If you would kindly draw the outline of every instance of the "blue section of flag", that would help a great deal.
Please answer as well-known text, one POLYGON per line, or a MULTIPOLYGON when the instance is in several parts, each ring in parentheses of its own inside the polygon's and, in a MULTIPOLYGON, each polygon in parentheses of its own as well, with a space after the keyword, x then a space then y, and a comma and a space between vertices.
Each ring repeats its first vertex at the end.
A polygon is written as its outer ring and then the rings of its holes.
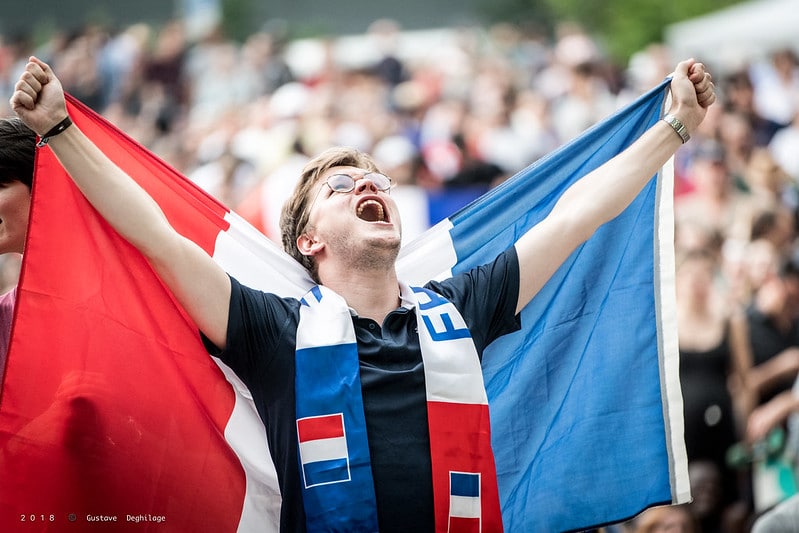
POLYGON ((472 473, 450 472, 450 492, 452 496, 473 497, 480 497, 480 474, 472 473))
POLYGON ((329 460, 312 462, 303 464, 303 473, 305 477, 305 484, 310 487, 320 485, 348 481, 350 475, 347 458, 329 460))
MULTIPOLYGON (((655 206, 659 195, 654 178, 624 213, 606 225, 572 255, 522 313, 523 330, 495 341, 484 353, 483 367, 492 420, 492 440, 496 458, 504 524, 507 531, 565 531, 626 519, 653 504, 673 501, 673 489, 661 387, 656 292, 658 286, 655 206)), ((668 81, 659 86, 570 143, 525 170, 453 216, 451 235, 459 261, 452 271, 460 272, 490 261, 546 215, 563 192, 578 179, 620 152, 660 118, 668 81)))

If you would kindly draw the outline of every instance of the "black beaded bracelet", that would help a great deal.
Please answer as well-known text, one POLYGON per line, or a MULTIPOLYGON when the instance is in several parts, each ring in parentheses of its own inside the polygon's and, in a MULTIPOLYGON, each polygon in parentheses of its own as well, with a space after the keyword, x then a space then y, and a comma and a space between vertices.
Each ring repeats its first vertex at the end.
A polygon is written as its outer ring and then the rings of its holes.
POLYGON ((55 136, 61 133, 66 129, 73 124, 68 114, 66 117, 40 138, 39 142, 37 143, 37 147, 42 147, 47 144, 51 137, 55 136))

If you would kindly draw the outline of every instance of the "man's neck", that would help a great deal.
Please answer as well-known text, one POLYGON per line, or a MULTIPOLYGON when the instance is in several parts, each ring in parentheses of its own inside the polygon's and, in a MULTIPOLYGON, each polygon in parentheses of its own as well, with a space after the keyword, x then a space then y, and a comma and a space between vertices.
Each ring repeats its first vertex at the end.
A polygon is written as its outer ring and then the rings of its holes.
POLYGON ((349 306, 354 309, 359 316, 372 319, 381 324, 387 315, 400 305, 400 290, 398 280, 394 270, 377 272, 371 271, 349 271, 337 276, 329 275, 321 277, 323 285, 332 290, 344 298, 349 306))

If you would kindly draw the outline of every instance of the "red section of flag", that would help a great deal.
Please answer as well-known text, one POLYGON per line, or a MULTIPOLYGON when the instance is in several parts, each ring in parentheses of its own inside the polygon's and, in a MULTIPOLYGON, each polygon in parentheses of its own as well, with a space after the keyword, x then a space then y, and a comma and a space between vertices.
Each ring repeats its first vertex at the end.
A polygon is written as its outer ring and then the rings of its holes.
MULTIPOLYGON (((436 532, 445 533, 450 530, 449 506, 450 502, 450 485, 449 472, 479 472, 481 482, 480 491, 482 526, 482 531, 501 532, 503 527, 497 484, 496 469, 491 444, 489 413, 488 404, 466 404, 428 401, 428 424, 430 428, 431 458, 433 465, 433 480, 436 532), (466 421, 481 420, 474 431, 475 424, 466 421)), ((451 531, 471 531, 471 529, 459 530, 451 531)))
POLYGON ((237 206, 233 206, 236 213, 255 228, 266 235, 270 235, 270 233, 274 236, 274 232, 270 232, 267 229, 264 203, 262 199, 264 185, 261 184, 253 188, 241 202, 237 206))
POLYGON ((480 523, 480 519, 474 518, 451 517, 449 525, 449 533, 481 533, 480 523))
MULTIPOLYGON (((103 222, 70 181, 48 147, 38 150, 32 215, 24 259, 14 328, 0 405, 0 531, 18 530, 21 517, 34 517, 40 524, 26 524, 25 531, 89 530, 92 516, 116 517, 113 531, 236 531, 241 512, 245 485, 242 466, 225 441, 224 429, 233 407, 233 391, 203 347, 198 333, 141 255, 103 222), (128 515, 164 517, 161 523, 129 521, 128 515)), ((156 158, 71 98, 68 109, 75 123, 157 200, 174 226, 210 252, 219 230, 225 228, 224 208, 156 158)))
POLYGON ((314 440, 343 437, 344 433, 343 418, 342 414, 335 414, 323 416, 306 418, 297 420, 298 436, 300 442, 306 442, 314 440))

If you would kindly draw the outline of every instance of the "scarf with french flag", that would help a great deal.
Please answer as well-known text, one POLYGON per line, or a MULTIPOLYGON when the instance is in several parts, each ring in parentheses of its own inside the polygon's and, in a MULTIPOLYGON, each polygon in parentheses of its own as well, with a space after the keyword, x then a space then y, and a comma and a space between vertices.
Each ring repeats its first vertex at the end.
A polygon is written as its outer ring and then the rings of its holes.
MULTIPOLYGON (((196 328, 140 254, 109 227, 81 195, 47 147, 38 149, 32 211, 0 404, 0 529, 56 531, 110 521, 120 531, 277 532, 280 522, 280 493, 261 422, 248 391, 230 370, 206 353, 196 328)), ((522 330, 495 341, 483 354, 482 371, 491 418, 491 437, 503 524, 505 531, 571 531, 624 520, 653 505, 690 500, 682 425, 674 311, 671 171, 665 167, 628 208, 576 251, 522 313, 522 330)), ((397 267, 401 279, 415 287, 489 261, 545 216, 567 186, 618 153, 661 118, 668 89, 668 80, 564 146, 537 162, 402 248, 397 267)), ((157 201, 175 228, 196 242, 244 285, 299 299, 315 285, 304 270, 272 242, 123 133, 70 96, 67 106, 75 124, 157 201)), ((483 482, 472 471, 453 469, 443 481, 450 490, 449 516, 474 522, 483 482)), ((343 426, 333 419, 298 429, 302 434, 336 440, 343 426)), ((347 448, 338 458, 356 461, 347 448)))
MULTIPOLYGON (((315 286, 303 297, 297 336, 295 390, 304 392, 296 398, 300 466, 304 482, 303 501, 309 531, 378 531, 377 506, 371 469, 365 418, 361 393, 360 369, 355 332, 349 307, 342 297, 324 286, 315 286)), ((434 292, 401 284, 402 301, 413 302, 416 313, 425 380, 436 530, 457 533, 502 530, 495 466, 491 445, 488 403, 477 352, 465 321, 453 304, 434 292)))

